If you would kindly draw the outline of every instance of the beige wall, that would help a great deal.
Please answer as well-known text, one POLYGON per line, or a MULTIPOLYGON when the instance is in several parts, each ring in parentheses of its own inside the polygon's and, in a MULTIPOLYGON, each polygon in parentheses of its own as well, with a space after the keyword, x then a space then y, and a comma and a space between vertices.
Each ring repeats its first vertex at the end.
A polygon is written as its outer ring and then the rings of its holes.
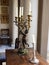
POLYGON ((46 59, 47 59, 47 51, 49 50, 47 50, 49 46, 48 45, 48 39, 49 41, 48 36, 48 31, 49 19, 49 0, 39 0, 39 4, 38 17, 38 29, 37 42, 37 49, 40 54, 46 59))
POLYGON ((45 58, 47 58, 47 50, 48 38, 48 28, 49 16, 49 0, 43 0, 43 11, 42 20, 42 24, 41 37, 41 55, 45 58))
MULTIPOLYGON (((49 52, 49 21, 48 24, 48 43, 47 52, 49 52)), ((48 5, 49 6, 49 0, 48 2, 48 5)), ((49 14, 48 12, 48 17, 49 15, 49 14)), ((49 7, 48 10, 49 12, 49 7)))

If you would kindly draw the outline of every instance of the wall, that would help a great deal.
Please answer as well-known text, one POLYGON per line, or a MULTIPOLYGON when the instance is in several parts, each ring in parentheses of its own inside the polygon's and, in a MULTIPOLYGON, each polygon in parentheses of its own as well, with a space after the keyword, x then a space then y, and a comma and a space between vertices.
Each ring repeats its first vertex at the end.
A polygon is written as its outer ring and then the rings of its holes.
MULTIPOLYGON (((48 24, 48 43, 47 52, 49 52, 49 21, 48 24)), ((49 6, 49 1, 48 0, 48 5, 49 6)), ((48 12, 48 17, 49 16, 49 12, 48 12)), ((49 7, 48 7, 48 10, 49 11, 49 7)))
POLYGON ((42 20, 42 24, 41 37, 41 54, 46 60, 47 56, 47 49, 48 37, 48 28, 49 16, 49 6, 48 8, 49 4, 49 0, 43 0, 43 11, 42 20))
POLYGON ((38 3, 38 22, 37 35, 37 50, 40 54, 41 44, 41 31, 42 27, 41 29, 42 25, 42 18, 43 6, 43 0, 39 0, 38 3))
POLYGON ((33 41, 32 35, 34 35, 35 41, 35 46, 36 48, 37 38, 37 31, 38 19, 38 0, 31 0, 31 4, 32 14, 32 18, 31 27, 29 31, 29 35, 28 35, 30 47, 31 46, 33 45, 31 44, 33 41))
POLYGON ((13 43, 15 47, 15 40, 18 36, 18 28, 15 24, 14 22, 15 20, 15 16, 19 17, 18 16, 18 8, 17 10, 18 4, 18 0, 13 0, 13 32, 12 30, 13 34, 12 37, 13 35, 12 39, 13 37, 13 43), (17 13, 16 14, 16 12, 17 12, 17 13))
POLYGON ((17 7, 18 9, 17 3, 18 5, 18 1, 16 0, 10 0, 9 3, 9 14, 10 12, 9 16, 9 20, 10 20, 9 24, 10 34, 12 41, 12 46, 15 47, 15 39, 17 38, 18 34, 18 29, 14 22, 15 21, 15 17, 18 16, 18 11, 17 7), (16 12, 17 12, 17 13, 16 14, 16 12))
POLYGON ((49 24, 48 27, 48 44, 47 51, 49 54, 49 24))

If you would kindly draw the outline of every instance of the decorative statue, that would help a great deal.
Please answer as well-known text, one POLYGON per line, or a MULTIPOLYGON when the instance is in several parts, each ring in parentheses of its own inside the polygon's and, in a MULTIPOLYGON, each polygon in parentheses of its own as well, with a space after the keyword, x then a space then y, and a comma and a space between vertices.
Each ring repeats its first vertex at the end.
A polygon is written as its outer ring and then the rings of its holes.
POLYGON ((18 38, 16 38, 15 43, 15 48, 19 48, 19 42, 20 42, 18 38))
POLYGON ((29 46, 26 40, 27 35, 28 31, 29 30, 25 30, 25 33, 22 38, 22 43, 24 48, 25 48, 25 44, 29 46))
MULTIPOLYGON (((23 35, 22 38, 22 43, 24 49, 26 44, 27 45, 29 46, 26 40, 27 34, 28 34, 28 30, 26 29, 24 33, 20 30, 19 31, 19 35, 23 34, 21 35, 23 35)), ((20 42, 18 38, 16 38, 15 43, 15 48, 19 48, 19 44, 20 42)))

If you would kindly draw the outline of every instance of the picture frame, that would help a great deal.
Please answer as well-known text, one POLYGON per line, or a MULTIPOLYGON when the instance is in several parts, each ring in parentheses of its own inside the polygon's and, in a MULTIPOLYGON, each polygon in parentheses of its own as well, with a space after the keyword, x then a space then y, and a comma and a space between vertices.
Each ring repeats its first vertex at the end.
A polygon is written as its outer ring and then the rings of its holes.
POLYGON ((8 14, 8 7, 1 7, 1 13, 4 14, 8 14))
POLYGON ((0 0, 2 6, 3 5, 9 5, 9 0, 0 0))
POLYGON ((1 15, 1 24, 8 24, 9 22, 9 16, 7 15, 1 15))
POLYGON ((1 35, 4 36, 8 36, 9 34, 9 29, 1 29, 1 35))

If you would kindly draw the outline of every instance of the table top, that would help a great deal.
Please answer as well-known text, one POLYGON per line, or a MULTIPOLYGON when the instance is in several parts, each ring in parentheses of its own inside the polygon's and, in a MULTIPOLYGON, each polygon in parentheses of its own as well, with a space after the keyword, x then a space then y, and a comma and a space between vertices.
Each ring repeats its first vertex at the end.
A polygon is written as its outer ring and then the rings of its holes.
MULTIPOLYGON (((6 61, 7 63, 5 64, 10 65, 49 65, 45 59, 44 60, 42 56, 39 56, 41 55, 37 53, 36 55, 39 60, 39 64, 33 64, 29 62, 29 58, 28 54, 24 55, 18 55, 16 51, 17 50, 7 50, 6 53, 7 58, 6 61)), ((34 54, 30 53, 30 57, 31 56, 34 54)))

